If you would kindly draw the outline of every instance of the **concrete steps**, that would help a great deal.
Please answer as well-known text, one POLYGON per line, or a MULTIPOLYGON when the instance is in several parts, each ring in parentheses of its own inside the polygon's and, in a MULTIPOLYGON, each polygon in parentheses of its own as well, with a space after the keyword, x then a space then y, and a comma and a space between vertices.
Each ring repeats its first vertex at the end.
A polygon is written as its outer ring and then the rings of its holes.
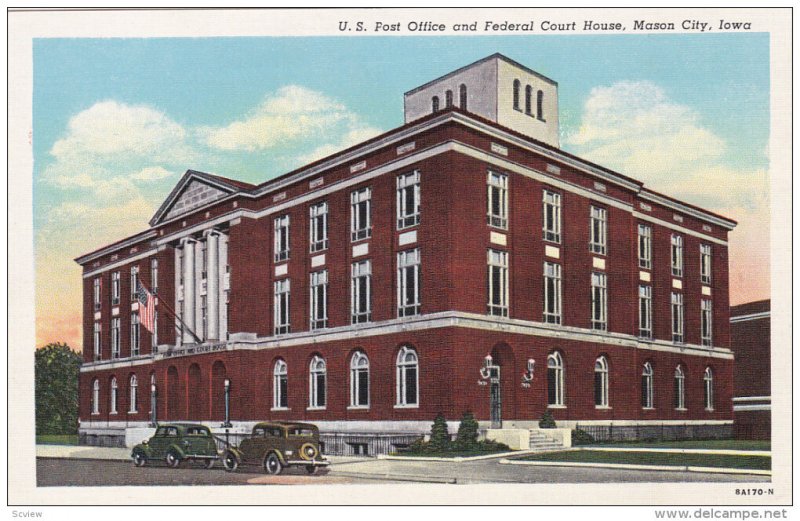
POLYGON ((538 431, 530 430, 529 445, 530 450, 540 452, 562 450, 564 449, 563 445, 538 431))

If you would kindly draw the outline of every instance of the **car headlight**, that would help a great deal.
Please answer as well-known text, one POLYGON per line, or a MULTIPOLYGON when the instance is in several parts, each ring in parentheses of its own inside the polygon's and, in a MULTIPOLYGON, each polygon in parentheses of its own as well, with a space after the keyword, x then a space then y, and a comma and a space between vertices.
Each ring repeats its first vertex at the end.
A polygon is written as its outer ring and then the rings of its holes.
POLYGON ((286 453, 287 456, 291 456, 293 453, 293 451, 287 450, 286 453))

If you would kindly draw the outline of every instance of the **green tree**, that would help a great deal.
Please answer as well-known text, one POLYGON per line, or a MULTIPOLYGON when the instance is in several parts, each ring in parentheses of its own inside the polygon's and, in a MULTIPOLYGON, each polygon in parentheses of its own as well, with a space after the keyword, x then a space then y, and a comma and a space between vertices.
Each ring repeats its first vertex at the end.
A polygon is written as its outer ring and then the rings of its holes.
POLYGON ((456 437, 455 445, 458 450, 474 450, 477 444, 479 425, 472 412, 466 411, 463 415, 459 425, 458 431, 456 437))
POLYGON ((78 379, 81 362, 81 356, 73 351, 68 345, 61 343, 53 343, 35 351, 35 396, 36 430, 37 434, 73 434, 77 433, 78 407, 78 379))
POLYGON ((448 450, 450 445, 450 437, 447 424, 444 416, 440 413, 436 417, 432 426, 429 447, 432 452, 443 452, 448 450))

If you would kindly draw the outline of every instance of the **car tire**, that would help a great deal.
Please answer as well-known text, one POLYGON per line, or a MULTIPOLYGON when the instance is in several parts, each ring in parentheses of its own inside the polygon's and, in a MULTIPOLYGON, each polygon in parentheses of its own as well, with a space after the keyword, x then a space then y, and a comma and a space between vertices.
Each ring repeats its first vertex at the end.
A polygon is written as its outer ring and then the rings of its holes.
POLYGON ((264 464, 264 468, 266 473, 272 475, 278 475, 283 471, 283 466, 279 458, 276 453, 272 452, 265 457, 264 464))
POLYGON ((176 452, 171 450, 167 454, 165 460, 167 465, 171 468, 179 468, 182 462, 180 456, 176 452))
POLYGON ((309 465, 307 466, 306 467, 306 471, 309 475, 313 475, 317 473, 318 469, 319 468, 315 465, 309 465))
POLYGON ((215 461, 214 459, 208 459, 204 461, 204 466, 206 469, 210 469, 214 467, 215 461))
POLYGON ((230 451, 226 451, 222 458, 223 466, 227 472, 235 472, 239 465, 239 461, 237 457, 234 453, 230 451))
POLYGON ((136 452, 133 456, 133 464, 137 467, 143 467, 147 464, 147 459, 144 453, 140 452, 136 452))

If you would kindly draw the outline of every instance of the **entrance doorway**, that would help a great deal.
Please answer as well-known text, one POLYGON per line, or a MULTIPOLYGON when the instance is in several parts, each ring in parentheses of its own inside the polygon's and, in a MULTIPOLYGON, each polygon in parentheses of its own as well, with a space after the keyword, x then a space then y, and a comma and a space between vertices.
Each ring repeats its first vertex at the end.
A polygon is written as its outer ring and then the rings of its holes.
POLYGON ((490 412, 491 428, 498 429, 502 427, 502 399, 500 377, 500 366, 489 366, 490 380, 490 412))

